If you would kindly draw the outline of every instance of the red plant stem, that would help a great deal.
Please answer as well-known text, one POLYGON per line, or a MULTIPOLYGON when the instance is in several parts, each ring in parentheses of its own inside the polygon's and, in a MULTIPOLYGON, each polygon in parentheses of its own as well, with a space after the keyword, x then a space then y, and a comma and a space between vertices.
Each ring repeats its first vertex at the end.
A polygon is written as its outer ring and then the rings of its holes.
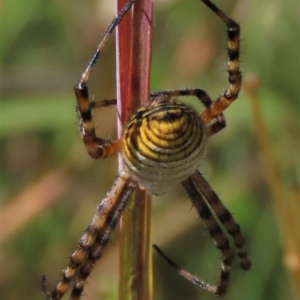
MULTIPOLYGON (((117 90, 117 100, 118 122, 118 138, 120 138, 122 134, 124 125, 127 120, 130 116, 132 112, 131 110, 132 106, 132 80, 133 76, 132 71, 132 15, 129 11, 123 18, 123 19, 116 29, 116 62, 117 68, 116 72, 117 90)), ((116 2, 117 6, 116 9, 118 13, 129 0, 119 0, 116 2)), ((123 162, 120 154, 119 157, 119 171, 123 170, 123 162)))
MULTIPOLYGON (((130 115, 136 111, 138 107, 147 104, 149 97, 149 93, 151 50, 151 25, 153 4, 151 0, 135 0, 134 13, 132 26, 131 30, 130 15, 126 14, 128 19, 122 21, 118 27, 117 38, 117 92, 119 119, 118 127, 119 137, 121 137, 124 124, 130 115)), ((151 226, 150 222, 151 218, 151 202, 145 191, 138 188, 129 202, 126 208, 126 213, 122 215, 121 224, 120 255, 120 268, 119 299, 126 300, 151 300, 153 296, 152 277, 152 253, 150 244, 151 234, 151 226)), ((118 9, 120 10, 126 2, 126 0, 118 0, 118 9)), ((119 158, 119 171, 123 169, 123 163, 121 158, 119 158)))
POLYGON ((135 110, 142 105, 146 106, 149 100, 150 88, 150 73, 151 57, 152 35, 152 21, 153 5, 152 0, 138 0, 135 4, 135 9, 133 25, 134 25, 133 38, 133 58, 134 56, 133 65, 133 109, 135 110))

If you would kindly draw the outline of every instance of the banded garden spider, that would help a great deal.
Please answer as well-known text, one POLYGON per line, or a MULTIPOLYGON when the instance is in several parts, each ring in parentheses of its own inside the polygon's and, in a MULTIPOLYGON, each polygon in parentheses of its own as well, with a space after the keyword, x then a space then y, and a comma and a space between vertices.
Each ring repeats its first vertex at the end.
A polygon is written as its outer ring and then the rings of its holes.
POLYGON ((90 224, 79 241, 78 248, 72 255, 62 278, 51 294, 46 291, 46 280, 43 276, 43 290, 48 299, 54 300, 61 299, 65 293, 71 280, 78 269, 77 278, 71 294, 71 299, 80 299, 85 282, 108 242, 111 233, 120 217, 129 197, 138 184, 144 186, 149 193, 161 194, 170 185, 181 183, 186 190, 194 206, 217 247, 222 253, 221 272, 219 282, 215 287, 199 279, 177 265, 169 258, 155 244, 154 247, 170 265, 176 268, 180 275, 204 289, 220 296, 224 295, 227 291, 231 266, 235 256, 220 224, 226 229, 233 239, 240 265, 243 270, 250 270, 251 263, 247 256, 244 238, 237 223, 207 182, 198 170, 199 164, 205 148, 207 137, 212 135, 224 128, 226 124, 223 112, 238 96, 241 85, 241 73, 239 69, 239 44, 240 26, 209 0, 200 0, 206 5, 226 24, 228 39, 228 58, 229 88, 213 102, 205 91, 200 88, 169 90, 150 93, 150 100, 148 105, 139 109, 131 118, 126 125, 122 138, 114 141, 103 139, 96 136, 92 118, 92 109, 116 104, 116 100, 89 101, 87 84, 91 72, 96 63, 107 40, 115 28, 134 3, 134 0, 130 0, 123 8, 119 14, 111 23, 98 46, 96 51, 75 88, 75 92, 77 99, 77 110, 80 127, 80 132, 88 152, 92 158, 104 158, 122 151, 125 166, 118 176, 110 190, 99 206, 90 224), (176 100, 175 96, 196 96, 206 108, 200 114, 188 106, 176 100))

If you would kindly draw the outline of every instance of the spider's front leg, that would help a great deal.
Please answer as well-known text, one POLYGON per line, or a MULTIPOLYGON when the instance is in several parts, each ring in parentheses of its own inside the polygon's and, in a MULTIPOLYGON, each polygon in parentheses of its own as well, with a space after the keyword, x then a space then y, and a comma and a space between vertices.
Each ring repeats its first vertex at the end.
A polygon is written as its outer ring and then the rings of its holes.
POLYGON ((104 158, 120 152, 121 148, 121 143, 120 139, 113 141, 106 139, 102 139, 96 136, 95 129, 92 119, 92 109, 94 106, 95 102, 90 102, 88 95, 88 89, 86 85, 78 83, 75 87, 75 92, 77 99, 77 106, 76 108, 78 116, 79 122, 79 130, 88 152, 91 157, 96 159, 99 158, 104 158))
POLYGON ((134 4, 134 0, 130 0, 125 5, 119 14, 112 22, 106 31, 95 52, 92 58, 88 64, 86 68, 82 74, 78 83, 75 87, 75 92, 77 100, 77 105, 76 109, 78 114, 79 124, 79 130, 88 152, 92 158, 104 158, 112 155, 121 151, 121 143, 120 139, 113 141, 97 137, 95 132, 95 128, 92 121, 92 110, 93 106, 89 100, 88 89, 87 85, 88 83, 89 77, 95 65, 98 60, 103 49, 107 41, 111 34, 122 19, 132 6, 134 4))
POLYGON ((229 88, 220 96, 216 100, 212 102, 212 105, 200 114, 205 123, 207 123, 216 118, 237 98, 240 91, 242 80, 242 76, 239 67, 240 41, 240 28, 239 24, 229 17, 213 3, 209 0, 201 0, 204 4, 210 8, 227 26, 228 47, 228 72, 229 88))

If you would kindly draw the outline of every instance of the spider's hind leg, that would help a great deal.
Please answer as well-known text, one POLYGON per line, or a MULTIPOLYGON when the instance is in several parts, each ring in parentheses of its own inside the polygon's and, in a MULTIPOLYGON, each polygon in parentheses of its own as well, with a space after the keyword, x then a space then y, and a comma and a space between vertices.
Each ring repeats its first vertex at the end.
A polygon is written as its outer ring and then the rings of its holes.
MULTIPOLYGON (((110 234, 114 229, 117 223, 120 218, 128 199, 132 193, 136 186, 136 182, 130 179, 127 173, 124 175, 120 175, 117 179, 114 184, 115 188, 114 188, 108 192, 111 194, 111 199, 108 200, 111 202, 115 202, 113 209, 109 212, 107 212, 106 223, 97 234, 95 242, 88 252, 86 260, 82 263, 79 269, 78 275, 71 293, 71 300, 79 300, 82 294, 87 277, 90 275, 96 262, 101 258, 103 252, 109 241, 110 234)), ((93 220, 97 218, 98 209, 93 220)), ((100 204, 105 211, 105 205, 100 204)))
POLYGON ((233 238, 234 244, 236 248, 236 253, 238 257, 241 268, 246 271, 251 268, 251 262, 247 255, 246 248, 246 244, 245 239, 242 233, 241 234, 240 226, 236 223, 231 214, 221 201, 218 196, 210 186, 209 184, 204 178, 199 171, 196 171, 191 177, 195 185, 206 200, 209 205, 216 215, 218 219, 233 238))
POLYGON ((209 206, 206 201, 205 197, 200 193, 198 188, 195 183, 192 176, 185 180, 182 184, 186 190, 197 212, 204 224, 212 238, 216 247, 222 252, 222 257, 221 272, 219 282, 215 289, 215 293, 220 296, 224 295, 228 288, 230 274, 231 270, 231 266, 234 259, 234 253, 230 246, 229 241, 226 236, 223 230, 220 226, 213 212, 215 212, 209 206))
POLYGON ((183 187, 185 188, 192 202, 204 224, 212 238, 216 247, 222 252, 222 257, 221 272, 219 282, 216 286, 208 284, 207 282, 201 280, 192 274, 188 271, 180 267, 172 260, 168 256, 164 254, 162 250, 155 245, 154 246, 155 250, 172 266, 176 269, 178 273, 189 281, 203 289, 218 295, 223 296, 227 291, 228 287, 231 268, 232 263, 234 259, 234 253, 230 247, 229 242, 218 222, 215 217, 210 208, 197 188, 190 176, 189 178, 182 182, 183 187))
POLYGON ((48 300, 60 300, 66 292, 72 279, 74 278, 77 270, 79 269, 78 277, 71 294, 71 300, 80 299, 84 287, 85 281, 91 272, 96 260, 100 259, 102 252, 107 244, 111 232, 114 228, 126 204, 129 197, 136 186, 136 184, 126 172, 121 172, 115 181, 112 187, 108 192, 106 196, 99 205, 93 218, 85 232, 78 242, 78 246, 71 256, 67 268, 63 271, 63 275, 57 285, 51 293, 47 291, 45 275, 43 276, 42 283, 42 291, 48 300))

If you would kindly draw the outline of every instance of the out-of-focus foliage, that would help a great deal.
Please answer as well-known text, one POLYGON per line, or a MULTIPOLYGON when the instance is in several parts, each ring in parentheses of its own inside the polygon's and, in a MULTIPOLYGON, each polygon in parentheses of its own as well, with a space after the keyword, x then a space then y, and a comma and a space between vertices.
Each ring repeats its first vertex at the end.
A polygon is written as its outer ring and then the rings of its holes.
MULTIPOLYGON (((0 262, 0 281, 1 299, 41 299, 41 274, 48 275, 48 285, 52 288, 58 280, 70 254, 75 249, 77 240, 92 217, 95 208, 111 185, 116 175, 116 156, 99 162, 89 158, 79 137, 74 109, 75 99, 72 88, 114 13, 112 1, 105 0, 91 1, 29 1, 5 0, 0 5, 0 163, 0 199, 2 208, 13 203, 20 204, 9 211, 8 219, 0 219, 0 233, 8 222, 17 227, 1 241, 0 262), (58 183, 29 194, 29 205, 21 206, 22 200, 31 187, 34 191, 54 172, 63 172, 62 177, 57 177, 58 183), (31 219, 20 220, 34 210, 31 219)), ((294 296, 282 259, 282 243, 269 192, 262 174, 260 158, 246 95, 242 91, 239 98, 226 113, 228 127, 209 141, 207 157, 203 160, 203 172, 241 226, 246 238, 253 265, 251 272, 245 273, 234 264, 229 292, 225 299, 261 300, 270 299, 299 299, 294 296)), ((262 78, 259 96, 283 183, 288 195, 291 184, 291 170, 293 165, 299 178, 299 122, 300 98, 298 57, 300 52, 300 6, 297 0, 279 1, 215 0, 216 4, 241 24, 242 45, 241 66, 245 79, 253 73, 262 78)), ((153 90, 201 86, 214 98, 228 86, 226 68, 226 34, 224 24, 198 0, 157 1, 155 8, 151 86, 153 90)), ((153 239, 178 263, 209 282, 217 282, 220 266, 220 255, 191 207, 184 191, 180 187, 160 198, 153 199, 153 239)), ((117 299, 118 252, 118 236, 114 233, 112 241, 91 277, 85 291, 89 299, 117 299)), ((159 257, 155 257, 155 299, 215 299, 215 297, 183 280, 159 257)), ((114 40, 111 38, 92 76, 90 84, 91 96, 97 99, 113 98, 115 94, 115 63, 114 40)), ((115 135, 116 121, 115 107, 95 112, 98 133, 105 137, 115 135)), ((299 230, 298 223, 291 230, 299 230)))

